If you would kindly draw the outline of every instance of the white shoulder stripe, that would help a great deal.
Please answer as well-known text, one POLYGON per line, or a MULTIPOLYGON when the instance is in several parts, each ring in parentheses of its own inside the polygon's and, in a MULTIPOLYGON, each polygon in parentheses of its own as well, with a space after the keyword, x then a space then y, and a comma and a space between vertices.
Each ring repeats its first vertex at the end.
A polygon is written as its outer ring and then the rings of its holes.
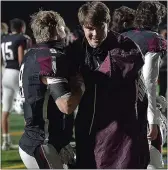
POLYGON ((46 78, 47 80, 47 84, 51 84, 64 83, 62 82, 67 83, 68 83, 68 80, 65 78, 58 78, 48 77, 46 78))

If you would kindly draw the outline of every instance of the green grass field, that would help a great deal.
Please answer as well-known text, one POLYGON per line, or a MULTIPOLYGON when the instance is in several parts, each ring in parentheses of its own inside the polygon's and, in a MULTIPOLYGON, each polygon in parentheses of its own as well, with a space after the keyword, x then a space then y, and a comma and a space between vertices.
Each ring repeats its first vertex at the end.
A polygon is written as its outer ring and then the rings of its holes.
MULTIPOLYGON (((19 155, 18 150, 11 150, 7 151, 2 151, 1 154, 1 168, 4 169, 25 169, 25 167, 22 162, 19 155)), ((14 114, 10 115, 10 131, 12 136, 12 140, 14 144, 18 144, 18 142, 20 138, 23 131, 24 123, 23 116, 18 115, 14 114)), ((163 151, 165 165, 165 169, 167 169, 167 148, 165 147, 163 151)))
MULTIPOLYGON (((8 151, 1 151, 1 167, 4 169, 25 169, 25 167, 22 162, 19 155, 18 150, 10 150, 8 151)), ((17 145, 20 138, 23 131, 24 123, 24 121, 23 116, 12 114, 10 116, 10 130, 12 138, 12 142, 17 145)))

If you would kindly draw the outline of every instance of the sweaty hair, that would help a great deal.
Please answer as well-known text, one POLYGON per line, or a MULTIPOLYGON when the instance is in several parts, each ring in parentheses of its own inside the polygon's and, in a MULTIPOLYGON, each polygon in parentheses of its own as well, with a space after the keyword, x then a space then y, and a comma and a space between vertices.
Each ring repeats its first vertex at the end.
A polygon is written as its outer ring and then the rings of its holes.
POLYGON ((100 2, 92 1, 94 2, 88 2, 81 6, 78 11, 78 16, 79 22, 81 26, 86 25, 84 26, 90 25, 94 26, 98 26, 102 24, 104 22, 108 24, 109 24, 111 19, 110 15, 110 11, 109 9, 104 3, 100 2))
POLYGON ((1 25, 1 35, 4 34, 8 34, 8 25, 6 23, 2 22, 1 25))
POLYGON ((163 18, 165 17, 167 9, 166 8, 164 5, 157 1, 144 1, 140 3, 136 11, 135 17, 135 21, 134 23, 135 27, 140 28, 157 29, 159 24, 160 24, 163 18))
POLYGON ((40 11, 31 16, 31 28, 33 32, 33 34, 35 38, 37 43, 48 41, 57 35, 59 35, 60 34, 61 26, 64 26, 65 28, 65 23, 62 17, 57 12, 51 11, 44 11, 40 10, 40 11))
POLYGON ((16 18, 11 20, 10 21, 10 28, 11 32, 15 32, 20 33, 21 32, 23 27, 26 25, 24 21, 20 19, 16 18))
POLYGON ((132 9, 128 7, 124 6, 123 6, 119 8, 114 10, 113 15, 112 13, 111 29, 113 31, 121 33, 123 30, 129 27, 132 27, 133 25, 134 20, 135 16, 135 10, 132 9))

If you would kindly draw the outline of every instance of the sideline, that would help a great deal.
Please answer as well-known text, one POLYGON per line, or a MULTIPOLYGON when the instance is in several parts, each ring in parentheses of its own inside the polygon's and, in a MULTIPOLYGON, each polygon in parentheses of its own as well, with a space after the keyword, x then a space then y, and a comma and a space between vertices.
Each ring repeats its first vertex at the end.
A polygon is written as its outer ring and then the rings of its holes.
POLYGON ((10 132, 10 135, 13 136, 18 136, 23 134, 23 131, 18 131, 20 132, 15 131, 17 132, 10 132))

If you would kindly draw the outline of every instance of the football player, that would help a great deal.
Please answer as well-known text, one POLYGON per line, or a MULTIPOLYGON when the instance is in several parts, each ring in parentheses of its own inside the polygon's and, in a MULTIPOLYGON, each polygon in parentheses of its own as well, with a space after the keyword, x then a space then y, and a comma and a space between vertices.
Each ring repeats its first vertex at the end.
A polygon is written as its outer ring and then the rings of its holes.
MULTIPOLYGON (((162 168, 161 153, 161 145, 162 147, 160 128, 159 129, 160 124, 160 120, 161 114, 157 107, 156 102, 156 89, 159 71, 159 67, 160 59, 162 56, 162 52, 166 52, 166 43, 157 33, 157 29, 159 24, 164 16, 166 11, 164 6, 158 2, 143 2, 139 4, 139 5, 135 13, 133 10, 129 10, 129 15, 128 14, 128 10, 125 8, 120 8, 115 10, 113 14, 112 28, 115 32, 115 27, 121 33, 125 36, 127 36, 133 40, 139 47, 141 51, 144 56, 144 65, 142 71, 143 76, 144 80, 143 81, 145 85, 148 98, 147 118, 148 120, 149 130, 148 135, 150 150, 150 163, 148 168, 162 168), (119 18, 119 25, 116 21, 116 18, 119 18), (127 23, 132 23, 130 25, 127 23), (159 10, 162 9, 162 12, 159 10), (118 15, 115 14, 118 12, 118 15), (128 16, 132 16, 132 18, 130 17, 128 16), (135 22, 133 25, 133 21, 135 22)), ((138 107, 139 112, 146 110, 142 110, 142 102, 138 107)))
POLYGON ((38 168, 43 169, 63 169, 63 163, 69 164, 69 161, 64 162, 61 158, 70 157, 65 154, 62 155, 67 148, 66 146, 68 145, 72 137, 73 121, 73 114, 71 114, 76 108, 84 91, 84 86, 82 78, 74 72, 70 71, 72 70, 67 57, 64 52, 65 45, 63 40, 66 36, 65 31, 66 26, 62 17, 57 12, 51 11, 40 11, 32 16, 31 27, 37 44, 27 52, 23 60, 20 71, 19 82, 21 96, 25 100, 24 105, 24 116, 26 124, 25 127, 24 132, 19 142, 19 152, 22 160, 27 168, 34 169, 38 168), (62 149, 66 147, 64 151, 62 149))
MULTIPOLYGON (((159 95, 166 97, 167 87, 167 53, 164 53, 163 55, 163 59, 162 57, 159 73, 159 84, 160 86, 159 95)), ((159 27, 159 32, 162 37, 166 40, 167 40, 167 24, 161 24, 159 27)))
MULTIPOLYGON (((2 22, 1 25, 1 41, 2 39, 2 38, 6 36, 8 33, 8 25, 4 22, 2 22)), ((3 58, 1 57, 1 77, 3 75, 4 67, 3 63, 2 65, 3 61, 3 58)), ((2 91, 1 92, 2 94, 2 91)))
POLYGON ((17 93, 19 89, 19 84, 18 80, 19 76, 19 67, 22 61, 24 55, 24 51, 26 47, 26 41, 25 37, 21 34, 24 28, 24 21, 21 20, 16 18, 16 19, 11 20, 10 23, 11 34, 6 35, 6 36, 1 39, 1 55, 3 59, 3 63, 5 68, 2 79, 2 133, 3 139, 2 150, 7 150, 11 148, 14 148, 14 145, 12 145, 9 133, 9 124, 8 119, 10 111, 12 107, 14 97, 15 93, 17 93))

